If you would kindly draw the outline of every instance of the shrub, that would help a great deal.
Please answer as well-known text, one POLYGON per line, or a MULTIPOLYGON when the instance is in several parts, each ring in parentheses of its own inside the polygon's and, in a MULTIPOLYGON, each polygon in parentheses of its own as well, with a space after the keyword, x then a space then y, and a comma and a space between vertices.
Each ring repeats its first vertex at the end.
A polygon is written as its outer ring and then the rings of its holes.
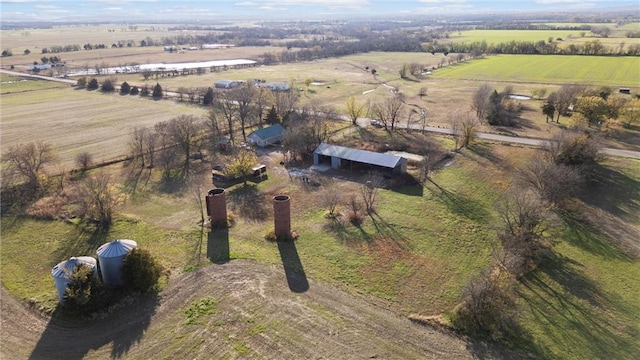
POLYGON ((84 77, 80 77, 77 81, 77 87, 81 88, 85 88, 87 85, 87 80, 86 76, 82 76, 84 77))
POLYGON ((115 88, 111 79, 105 79, 102 85, 102 91, 105 92, 112 92, 116 89, 115 88))
POLYGON ((95 78, 91 78, 89 82, 88 81, 87 89, 89 90, 93 90, 98 89, 99 85, 98 80, 95 78))
POLYGON ((463 302, 456 310, 452 317, 452 322, 455 328, 471 335, 488 337, 494 340, 500 340, 512 335, 515 324, 516 309, 513 288, 515 284, 514 278, 506 272, 492 271, 485 271, 480 277, 469 282, 465 288, 463 302))
POLYGON ((140 90, 140 96, 144 96, 146 97, 150 95, 150 91, 148 86, 146 85, 144 85, 140 90))
POLYGON ((101 307, 107 300, 102 283, 99 278, 95 276, 94 269, 86 265, 80 265, 75 268, 71 277, 71 281, 68 285, 65 294, 65 300, 64 304, 67 309, 83 312, 89 312, 94 311, 101 307))
POLYGON ((136 86, 132 86, 134 87, 131 87, 129 94, 132 95, 138 95, 140 92, 139 88, 136 86))
POLYGON ((163 269, 155 260, 148 251, 136 248, 127 254, 124 260, 123 267, 123 278, 126 286, 135 291, 146 292, 152 290, 157 284, 163 269))
POLYGON ((120 92, 122 95, 126 95, 130 93, 131 89, 130 85, 129 85, 126 81, 122 83, 120 88, 120 92))

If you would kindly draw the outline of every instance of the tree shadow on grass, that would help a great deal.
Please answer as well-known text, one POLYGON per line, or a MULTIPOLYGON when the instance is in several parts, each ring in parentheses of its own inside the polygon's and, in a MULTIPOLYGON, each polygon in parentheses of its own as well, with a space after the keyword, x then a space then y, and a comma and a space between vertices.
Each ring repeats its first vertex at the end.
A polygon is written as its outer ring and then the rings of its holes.
POLYGON ((270 214, 268 205, 264 199, 259 193, 257 186, 254 184, 244 184, 234 188, 227 193, 234 210, 239 216, 249 221, 257 222, 261 222, 266 220, 270 214))
POLYGON ((293 240, 288 241, 279 241, 277 244, 284 269, 289 289, 293 292, 298 293, 305 293, 309 288, 309 284, 302 264, 298 254, 297 249, 293 240))
POLYGON ((125 174, 124 175, 125 179, 124 183, 125 189, 129 194, 134 194, 140 189, 145 189, 149 182, 151 178, 151 169, 144 168, 131 165, 124 169, 125 174))
POLYGON ((91 256, 95 258, 97 255, 97 249, 103 244, 109 241, 109 231, 105 229, 94 228, 88 225, 80 224, 74 230, 69 232, 69 236, 59 241, 59 245, 53 252, 53 264, 49 264, 54 267, 58 262, 66 260, 73 256, 73 257, 84 256, 91 256))
POLYGON ((365 231, 362 227, 350 223, 345 217, 341 215, 337 217, 329 219, 323 224, 322 229, 326 232, 331 234, 344 245, 361 243, 362 242, 368 242, 372 240, 371 235, 365 231))
POLYGON ((394 225, 386 221, 378 214, 374 211, 368 213, 372 223, 376 230, 377 234, 391 240, 395 241, 402 249, 407 250, 410 248, 410 244, 407 238, 403 234, 398 231, 394 225))
POLYGON ((485 224, 491 222, 491 217, 484 204, 478 200, 457 192, 446 189, 436 183, 431 179, 428 181, 437 188, 437 191, 430 188, 435 199, 448 208, 451 213, 465 217, 475 222, 485 224))
POLYGON ((616 358, 624 353, 623 358, 631 358, 638 354, 640 346, 632 341, 621 336, 617 316, 608 309, 609 305, 608 296, 580 271, 575 268, 575 264, 565 259, 561 258, 548 264, 541 266, 540 271, 547 274, 550 278, 542 278, 541 273, 537 271, 526 275, 521 279, 521 284, 527 291, 519 291, 519 295, 525 302, 534 317, 534 321, 546 324, 545 332, 557 338, 556 342, 564 346, 579 349, 581 353, 587 352, 591 358, 616 358), (594 312, 591 306, 597 307, 601 311, 594 312))
POLYGON ((587 185, 587 187, 580 197, 582 201, 619 217, 628 218, 640 212, 640 181, 629 176, 621 172, 606 166, 596 165, 593 170, 591 178, 587 185))
POLYGON ((508 165, 500 156, 496 155, 493 150, 492 145, 485 143, 473 143, 468 149, 474 154, 488 161, 492 164, 499 168, 506 169, 508 165))
POLYGON ((565 236, 564 240, 595 255, 601 256, 610 259, 615 259, 628 261, 632 261, 632 257, 621 248, 597 227, 585 220, 581 218, 579 214, 574 211, 565 210, 559 212, 560 217, 570 231, 570 236, 565 236))
POLYGON ((218 230, 213 230, 208 232, 207 247, 207 258, 212 262, 216 264, 224 264, 230 261, 230 257, 229 234, 229 229, 222 229, 218 230))
POLYGON ((105 317, 98 320, 85 320, 72 317, 59 305, 54 311, 46 327, 28 359, 50 359, 54 358, 77 359, 83 359, 89 352, 97 350, 111 343, 111 359, 124 358, 134 344, 138 343, 142 340, 144 333, 148 327, 159 303, 159 296, 155 293, 135 296, 135 300, 124 306, 114 306, 119 310, 104 312, 105 317))

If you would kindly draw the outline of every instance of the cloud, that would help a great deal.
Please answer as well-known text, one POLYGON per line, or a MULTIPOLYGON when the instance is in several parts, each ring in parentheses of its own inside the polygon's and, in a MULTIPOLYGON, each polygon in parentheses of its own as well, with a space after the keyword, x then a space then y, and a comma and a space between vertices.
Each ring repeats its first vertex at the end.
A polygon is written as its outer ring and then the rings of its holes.
POLYGON ((436 4, 440 4, 459 3, 465 3, 468 1, 466 0, 419 0, 419 2, 423 3, 436 4))
POLYGON ((538 4, 572 4, 583 3, 586 1, 582 0, 536 0, 535 2, 538 4))

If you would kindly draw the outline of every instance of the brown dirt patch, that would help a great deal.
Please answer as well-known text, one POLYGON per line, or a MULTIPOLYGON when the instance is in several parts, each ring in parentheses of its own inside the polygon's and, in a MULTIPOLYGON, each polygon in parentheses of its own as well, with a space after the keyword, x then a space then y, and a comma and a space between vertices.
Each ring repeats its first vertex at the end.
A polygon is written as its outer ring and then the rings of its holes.
MULTIPOLYGON (((399 359, 418 358, 461 359, 474 357, 473 346, 456 337, 428 327, 420 326, 359 298, 323 284, 311 282, 307 291, 295 294, 288 289, 286 275, 281 267, 240 260, 235 260, 223 265, 215 265, 174 277, 158 298, 138 299, 127 304, 103 319, 70 325, 55 319, 48 319, 29 309, 2 290, 2 359, 22 358, 43 359, 72 357, 149 359, 154 358, 271 358, 290 359, 313 358, 376 358, 399 359), (203 299, 212 299, 215 303, 212 313, 198 316, 195 326, 186 324, 185 309, 203 299)), ((378 253, 387 254, 388 245, 380 245, 378 253)))

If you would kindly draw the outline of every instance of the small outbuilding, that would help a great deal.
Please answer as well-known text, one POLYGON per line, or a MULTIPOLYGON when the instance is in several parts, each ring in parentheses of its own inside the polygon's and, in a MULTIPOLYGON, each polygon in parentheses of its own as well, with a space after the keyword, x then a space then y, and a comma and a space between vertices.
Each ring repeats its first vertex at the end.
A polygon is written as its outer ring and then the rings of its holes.
POLYGON ((261 147, 272 145, 282 140, 285 133, 285 129, 279 124, 276 124, 257 130, 253 132, 247 136, 247 141, 252 144, 261 147))
POLYGON ((395 174, 404 174, 407 170, 407 159, 403 157, 390 154, 386 154, 322 143, 316 149, 313 154, 314 160, 314 165, 330 164, 332 168, 346 168, 353 169, 374 170, 382 172, 387 172, 395 174))

